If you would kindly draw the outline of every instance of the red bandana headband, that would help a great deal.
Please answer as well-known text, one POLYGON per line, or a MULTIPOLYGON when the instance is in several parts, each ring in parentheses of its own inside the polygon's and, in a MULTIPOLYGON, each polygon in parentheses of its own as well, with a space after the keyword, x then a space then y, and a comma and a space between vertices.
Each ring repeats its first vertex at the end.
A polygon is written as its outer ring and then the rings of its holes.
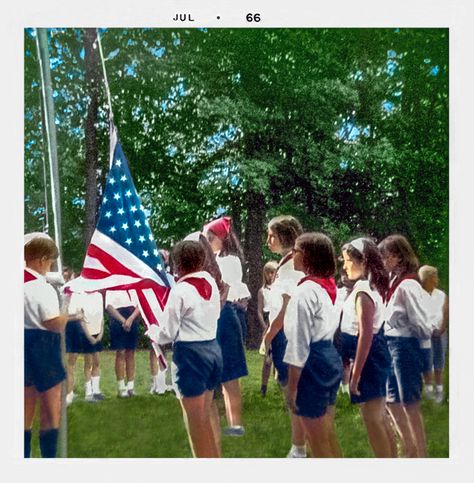
POLYGON ((223 240, 227 237, 230 232, 231 228, 231 217, 225 216, 218 219, 212 221, 205 225, 203 229, 212 231, 217 237, 223 240))

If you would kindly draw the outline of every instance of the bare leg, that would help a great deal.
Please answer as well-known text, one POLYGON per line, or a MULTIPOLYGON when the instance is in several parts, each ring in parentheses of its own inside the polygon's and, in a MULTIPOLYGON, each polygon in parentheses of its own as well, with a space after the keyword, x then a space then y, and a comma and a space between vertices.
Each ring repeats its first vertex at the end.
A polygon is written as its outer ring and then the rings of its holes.
POLYGON ((210 408, 212 400, 212 392, 207 390, 204 394, 194 397, 184 397, 180 400, 186 417, 186 424, 189 438, 191 443, 194 456, 200 458, 214 458, 219 457, 218 447, 214 438, 211 420, 211 413, 210 408))
POLYGON ((97 352, 92 354, 92 364, 91 373, 92 377, 95 377, 100 376, 100 354, 101 353, 97 352))
POLYGON ((301 417, 291 413, 291 422, 292 440, 292 444, 296 446, 305 446, 305 427, 303 424, 301 417))
POLYGON ((406 413, 400 403, 389 403, 387 406, 394 422, 396 428, 401 440, 403 448, 403 453, 405 457, 413 458, 417 456, 417 450, 415 440, 412 434, 409 421, 406 413))
POLYGON ((328 423, 325 419, 326 415, 318 418, 309 418, 303 417, 301 418, 302 424, 305 430, 307 440, 313 457, 329 458, 334 456, 331 449, 331 445, 327 429, 328 427, 328 423))
POLYGON ((71 393, 73 391, 75 382, 75 376, 74 378, 75 368, 78 354, 74 353, 68 353, 67 360, 67 393, 71 393))
POLYGON ((133 350, 125 350, 125 364, 127 381, 133 381, 135 377, 135 351, 133 350))
POLYGON ((150 352, 150 370, 151 376, 156 376, 158 373, 158 360, 156 355, 154 349, 151 349, 150 352))
POLYGON ((430 384, 432 385, 434 380, 433 373, 433 371, 428 371, 423 374, 424 385, 425 384, 430 384))
POLYGON ((376 398, 360 405, 360 409, 367 431, 370 444, 375 456, 381 458, 387 458, 394 457, 393 452, 394 444, 389 440, 394 436, 388 430, 386 423, 385 403, 384 398, 376 398))
POLYGON ((115 368, 116 378, 118 381, 126 379, 125 378, 125 350, 117 350, 116 352, 115 363, 115 368))
POLYGON ((91 379, 92 369, 92 354, 84 354, 84 380, 87 384, 91 379))
POLYGON ((443 375, 443 369, 435 369, 434 372, 434 377, 436 385, 443 385, 444 380, 443 375))
POLYGON ((423 458, 427 456, 426 440, 423 417, 421 411, 420 404, 419 402, 415 402, 410 404, 404 404, 404 409, 407 415, 416 444, 417 452, 417 457, 423 458))
POLYGON ((38 397, 38 393, 34 386, 24 387, 24 430, 31 430, 33 422, 35 412, 36 402, 38 397))
POLYGON ((329 437, 330 444, 331 450, 333 457, 342 458, 342 451, 338 441, 335 429, 335 405, 330 405, 327 409, 326 417, 327 429, 329 437))
POLYGON ((241 392, 240 388, 239 379, 233 379, 235 380, 228 381, 222 384, 223 393, 227 420, 229 426, 241 426, 241 411, 242 403, 241 392))
POLYGON ((38 394, 40 402, 40 430, 58 429, 60 425, 61 407, 61 382, 47 391, 38 394))

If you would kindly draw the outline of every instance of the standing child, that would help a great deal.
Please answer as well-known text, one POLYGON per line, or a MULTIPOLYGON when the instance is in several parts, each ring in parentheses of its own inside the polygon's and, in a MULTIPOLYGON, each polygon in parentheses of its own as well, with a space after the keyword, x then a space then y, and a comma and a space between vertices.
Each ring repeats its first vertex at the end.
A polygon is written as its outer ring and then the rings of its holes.
POLYGON ((225 216, 209 223, 204 226, 204 232, 215 255, 217 264, 220 270, 223 282, 229 286, 225 303, 222 309, 218 323, 217 338, 222 350, 223 362, 222 385, 228 427, 223 429, 223 433, 230 436, 242 436, 245 431, 242 421, 242 398, 239 379, 248 374, 245 352, 242 320, 239 316, 240 306, 245 305, 250 293, 246 284, 242 282, 243 275, 242 264, 243 254, 237 237, 232 227, 232 221, 230 217, 225 216))
POLYGON ((220 457, 220 451, 217 441, 216 428, 213 427, 211 406, 215 389, 221 381, 222 367, 222 353, 216 338, 218 320, 220 312, 220 301, 218 289, 213 277, 203 269, 205 262, 205 252, 199 242, 191 241, 182 241, 175 246, 172 252, 173 266, 179 278, 176 284, 171 289, 164 314, 162 327, 152 326, 148 334, 158 344, 173 343, 173 374, 183 412, 184 419, 194 457, 220 457), (151 329, 156 332, 150 334, 151 329))
POLYGON ((106 294, 105 306, 110 318, 110 328, 111 350, 116 350, 115 365, 115 370, 118 387, 118 396, 122 398, 130 397, 135 395, 134 385, 135 371, 135 351, 137 346, 138 336, 138 323, 137 318, 140 312, 138 307, 134 306, 127 291, 123 290, 108 290, 106 294), (125 385, 125 376, 128 382, 125 385))
MULTIPOLYGON (((66 337, 67 369, 68 373, 66 403, 71 404, 74 398, 74 375, 78 354, 84 354, 85 401, 94 402, 105 399, 100 390, 100 353, 102 349, 101 341, 104 327, 103 298, 100 292, 92 293, 72 293, 70 300, 68 318, 68 322, 66 326, 66 337)), ((63 289, 68 292, 68 284, 63 289)))
MULTIPOLYGON (((271 286, 274 281, 278 264, 274 261, 269 261, 264 265, 262 274, 263 282, 262 287, 259 289, 257 297, 258 311, 258 318, 264 333, 265 333, 269 325, 269 318, 271 299, 271 286)), ((264 352, 264 360, 262 369, 261 384, 260 392, 264 398, 266 394, 268 382, 272 366, 271 352, 264 352)))
POLYGON ((52 286, 46 282, 45 276, 59 255, 58 249, 52 239, 44 237, 31 239, 24 245, 24 257, 26 264, 24 271, 24 368, 24 457, 29 459, 31 451, 31 431, 35 414, 36 402, 40 401, 40 428, 39 439, 42 458, 56 458, 58 434, 61 412, 61 383, 66 376, 61 357, 61 349, 60 334, 64 329, 68 317, 60 311, 58 295, 52 286))
POLYGON ((344 269, 349 279, 354 282, 353 288, 343 304, 341 327, 341 347, 342 357, 352 361, 352 370, 350 376, 350 394, 352 403, 359 404, 362 417, 367 430, 370 444, 376 457, 396 457, 396 447, 385 409, 386 385, 391 363, 382 328, 384 320, 384 298, 388 289, 389 278, 376 245, 371 239, 359 238, 343 246, 342 251, 344 262, 344 269))
POLYGON ((444 399, 443 374, 448 343, 448 322, 449 318, 448 299, 447 295, 441 290, 437 288, 439 281, 437 268, 426 265, 419 269, 418 274, 422 285, 427 295, 427 303, 434 329, 431 340, 431 348, 426 350, 428 352, 427 363, 424 370, 425 388, 425 393, 428 399, 433 399, 438 403, 442 403, 444 399), (433 381, 436 385, 436 391, 433 387, 433 381))
POLYGON ((336 326, 334 315, 334 306, 337 288, 333 278, 336 266, 334 250, 331 240, 321 233, 305 233, 297 238, 293 252, 293 261, 296 270, 303 271, 306 276, 299 281, 288 304, 284 322, 285 332, 288 340, 284 360, 289 366, 288 384, 286 392, 286 397, 289 408, 300 417, 305 431, 305 435, 314 457, 342 457, 341 451, 336 438, 333 424, 334 420, 333 416, 337 392, 342 376, 342 361, 332 341, 336 326))
MULTIPOLYGON (((278 266, 272 290, 269 318, 270 324, 264 336, 264 345, 267 353, 271 348, 273 363, 278 375, 278 382, 285 393, 288 380, 288 366, 283 360, 287 342, 284 330, 284 319, 289 297, 284 297, 284 295, 290 296, 300 280, 304 275, 303 271, 296 270, 294 266, 292 249, 297 238, 303 232, 300 222, 295 218, 289 215, 282 215, 272 219, 268 225, 267 245, 272 253, 280 254, 281 258, 278 266)), ((297 458, 306 458, 306 451, 304 429, 299 416, 291 412, 292 445, 286 457, 297 458)))
POLYGON ((426 457, 426 440, 423 417, 421 411, 420 404, 422 389, 422 369, 420 349, 420 342, 431 338, 431 326, 424 293, 417 276, 418 260, 409 242, 404 236, 396 234, 387 237, 378 245, 386 268, 391 275, 391 284, 386 298, 385 335, 391 358, 391 367, 387 387, 387 404, 402 440, 406 457, 426 457))

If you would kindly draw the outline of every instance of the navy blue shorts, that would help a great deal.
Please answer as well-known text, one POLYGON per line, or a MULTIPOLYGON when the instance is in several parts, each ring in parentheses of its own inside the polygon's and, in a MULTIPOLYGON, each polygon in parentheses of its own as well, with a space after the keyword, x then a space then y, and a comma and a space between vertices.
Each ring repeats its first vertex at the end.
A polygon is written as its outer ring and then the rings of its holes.
POLYGON ((440 370, 444 369, 447 349, 448 347, 448 333, 444 332, 441 336, 432 336, 432 365, 435 370, 440 370))
POLYGON ((281 386, 286 386, 288 379, 288 364, 283 361, 287 345, 287 339, 282 328, 276 335, 273 339, 271 345, 271 351, 272 359, 274 366, 277 371, 277 379, 281 386))
MULTIPOLYGON (((361 374, 359 385, 360 396, 353 394, 350 395, 352 403, 357 404, 382 397, 386 398, 387 382, 390 371, 391 360, 384 335, 380 331, 373 336, 372 344, 361 374)), ((340 332, 340 340, 341 350, 343 359, 355 360, 358 339, 359 337, 342 332, 340 332)))
POLYGON ((317 418, 323 416, 326 412, 328 406, 335 404, 336 396, 342 377, 342 363, 341 358, 331 340, 323 340, 310 344, 310 353, 301 374, 297 389, 296 408, 295 414, 309 418, 317 418))
POLYGON ((420 352, 419 341, 417 338, 409 337, 393 337, 387 336, 386 339, 391 359, 391 366, 389 376, 387 383, 387 403, 403 403, 408 404, 420 401, 422 392, 422 361, 420 352))
POLYGON ((248 372, 242 335, 242 330, 240 321, 235 311, 233 304, 226 302, 221 312, 217 325, 217 340, 221 348, 223 361, 222 382, 227 382, 248 375, 248 372))
POLYGON ((90 342, 85 333, 79 320, 69 320, 65 328, 66 351, 67 353, 90 354, 102 351, 102 345, 101 341, 94 344, 90 342))
POLYGON ((221 382, 223 362, 221 348, 215 339, 210 341, 202 341, 188 342, 178 341, 173 346, 173 361, 176 366, 176 379, 175 381, 182 396, 187 397, 193 397, 201 395, 207 390, 214 390, 221 382))
POLYGON ((242 333, 242 337, 244 345, 244 347, 246 342, 247 336, 247 313, 246 309, 243 308, 237 304, 233 304, 234 307, 237 315, 239 319, 241 326, 242 333))
POLYGON ((60 334, 55 332, 38 329, 24 329, 24 386, 29 387, 34 386, 40 392, 45 392, 60 383, 65 379, 66 375, 61 356, 61 343, 60 334))
MULTIPOLYGON (((110 336, 111 344, 110 349, 115 351, 120 350, 135 350, 137 346, 138 336, 139 315, 131 325, 129 332, 125 331, 122 326, 121 322, 110 316, 110 336)), ((116 310, 126 319, 132 314, 135 309, 134 307, 123 307, 116 310)))

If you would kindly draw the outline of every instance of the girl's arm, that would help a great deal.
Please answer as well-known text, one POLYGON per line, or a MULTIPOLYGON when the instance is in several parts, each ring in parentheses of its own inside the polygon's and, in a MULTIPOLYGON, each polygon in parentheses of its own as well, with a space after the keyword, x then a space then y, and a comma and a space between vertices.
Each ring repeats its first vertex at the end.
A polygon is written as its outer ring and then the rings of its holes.
POLYGON ((362 371, 371 347, 373 336, 373 322, 375 310, 375 306, 374 303, 367 293, 361 292, 356 296, 356 312, 358 320, 359 332, 357 348, 350 381, 350 392, 358 396, 360 393, 358 387, 362 371))
POLYGON ((117 309, 116 309, 111 305, 107 305, 106 310, 110 316, 120 321, 123 326, 126 321, 126 319, 119 313, 117 309))
POLYGON ((66 314, 60 314, 60 315, 51 319, 42 322, 42 325, 48 330, 55 332, 62 332, 67 322, 68 318, 66 314))
POLYGON ((260 323, 263 330, 267 330, 267 327, 264 320, 263 315, 264 299, 263 292, 262 288, 260 288, 257 295, 257 307, 258 319, 260 323))
POLYGON ((292 412, 296 412, 296 400, 298 384, 301 374, 302 368, 289 364, 289 368, 288 377, 288 382, 285 393, 286 402, 288 407, 292 412))
POLYGON ((132 324, 137 317, 140 313, 140 310, 138 306, 136 306, 132 314, 126 319, 123 325, 124 330, 125 330, 128 332, 130 329, 132 324))
POLYGON ((272 321, 270 321, 270 324, 265 334, 264 339, 266 345, 269 346, 274 338, 277 334, 283 327, 284 318, 287 306, 289 302, 291 297, 287 294, 282 294, 283 302, 281 309, 276 318, 272 321))

